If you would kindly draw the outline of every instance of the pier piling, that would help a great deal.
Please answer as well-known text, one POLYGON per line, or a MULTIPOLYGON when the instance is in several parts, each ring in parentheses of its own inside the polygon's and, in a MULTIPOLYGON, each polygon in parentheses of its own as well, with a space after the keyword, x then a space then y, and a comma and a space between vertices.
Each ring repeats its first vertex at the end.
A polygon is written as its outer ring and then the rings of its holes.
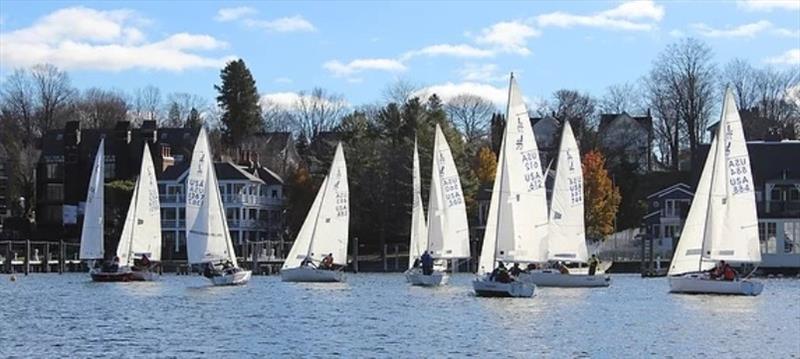
POLYGON ((25 241, 25 249, 24 270, 24 275, 28 276, 30 269, 30 259, 31 253, 30 255, 31 249, 31 244, 29 239, 25 241))

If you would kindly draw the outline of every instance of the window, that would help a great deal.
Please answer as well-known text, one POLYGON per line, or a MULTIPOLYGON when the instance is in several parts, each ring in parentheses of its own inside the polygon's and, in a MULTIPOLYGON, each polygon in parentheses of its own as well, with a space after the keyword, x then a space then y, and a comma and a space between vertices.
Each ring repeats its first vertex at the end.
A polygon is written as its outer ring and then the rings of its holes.
POLYGON ((776 237, 777 231, 777 222, 760 222, 758 226, 759 230, 759 237, 761 244, 761 253, 773 254, 777 253, 777 241, 776 237))
POLYGON ((63 201, 63 184, 54 184, 50 183, 52 184, 47 184, 46 191, 47 193, 45 198, 49 201, 63 201))
POLYGON ((788 221, 784 223, 784 253, 795 254, 800 253, 800 221, 788 221))
POLYGON ((770 200, 771 199, 773 201, 780 201, 782 198, 782 192, 780 188, 774 188, 771 192, 770 200))
POLYGON ((58 205, 56 206, 46 206, 44 209, 44 216, 45 222, 50 223, 62 223, 62 206, 58 205))
POLYGON ((796 188, 790 188, 788 192, 788 200, 791 201, 800 201, 800 189, 796 188))
POLYGON ((665 203, 665 212, 664 210, 665 217, 670 217, 674 216, 674 202, 671 200, 666 200, 665 203))
POLYGON ((274 199, 278 198, 278 192, 277 190, 273 190, 271 191, 272 195, 273 200, 274 199))
POLYGON ((63 176, 63 167, 61 164, 55 163, 49 163, 47 164, 46 165, 46 178, 49 179, 61 179, 63 176))
POLYGON ((105 162, 104 174, 104 178, 107 179, 113 179, 116 175, 115 167, 115 163, 113 162, 107 162, 106 164, 105 162))
POLYGON ((676 225, 665 225, 664 228, 664 238, 674 238, 676 239, 680 237, 680 230, 681 232, 680 226, 676 225))

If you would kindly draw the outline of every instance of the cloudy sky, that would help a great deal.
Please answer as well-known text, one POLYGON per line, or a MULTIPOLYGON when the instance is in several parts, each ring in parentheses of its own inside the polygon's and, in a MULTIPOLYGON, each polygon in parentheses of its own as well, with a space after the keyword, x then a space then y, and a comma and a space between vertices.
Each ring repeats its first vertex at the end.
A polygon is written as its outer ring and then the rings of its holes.
POLYGON ((738 1, 656 2, 651 1, 473 2, 200 2, 103 2, 3 1, 0 5, 0 82, 15 68, 47 62, 69 71, 75 86, 113 88, 128 91, 150 85, 160 86, 162 93, 190 92, 212 99, 215 95, 213 85, 219 81, 219 70, 227 59, 242 57, 254 73, 260 93, 273 99, 291 99, 294 93, 317 86, 342 94, 354 105, 381 100, 383 88, 400 79, 427 87, 446 98, 462 92, 475 93, 502 104, 505 100, 505 82, 510 71, 515 71, 527 98, 547 98, 557 88, 572 88, 600 95, 608 85, 636 80, 648 71, 655 56, 668 44, 689 35, 710 44, 720 64, 739 56, 758 66, 800 67, 800 0, 738 1))

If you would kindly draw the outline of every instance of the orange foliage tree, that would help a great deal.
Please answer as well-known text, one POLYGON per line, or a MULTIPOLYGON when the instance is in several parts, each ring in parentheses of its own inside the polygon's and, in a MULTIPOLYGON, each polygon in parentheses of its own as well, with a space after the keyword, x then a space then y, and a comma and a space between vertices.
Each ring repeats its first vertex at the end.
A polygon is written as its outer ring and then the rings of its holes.
POLYGON ((584 155, 582 162, 584 182, 585 216, 586 231, 588 238, 598 240, 602 239, 606 236, 613 233, 614 229, 614 220, 618 210, 621 199, 619 188, 613 185, 605 167, 605 159, 601 152, 593 150, 584 155))
POLYGON ((481 184, 488 184, 493 182, 495 177, 497 162, 494 152, 488 147, 484 145, 478 152, 475 165, 475 173, 481 184))

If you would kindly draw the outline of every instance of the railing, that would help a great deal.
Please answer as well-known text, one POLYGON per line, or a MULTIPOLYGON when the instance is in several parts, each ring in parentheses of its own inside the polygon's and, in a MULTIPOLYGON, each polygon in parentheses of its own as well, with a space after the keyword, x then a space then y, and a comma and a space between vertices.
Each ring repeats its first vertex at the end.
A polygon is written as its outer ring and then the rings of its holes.
POLYGON ((269 228, 269 222, 262 220, 246 220, 231 219, 227 220, 228 226, 232 229, 236 228, 255 229, 264 229, 269 228))
POLYGON ((163 220, 162 218, 161 223, 161 227, 164 228, 181 228, 185 227, 185 220, 163 220))
POLYGON ((766 207, 768 208, 767 213, 774 214, 780 214, 782 213, 787 214, 791 214, 795 213, 800 212, 800 201, 768 201, 766 207))
POLYGON ((223 194, 223 202, 226 203, 239 204, 262 205, 273 205, 277 206, 282 205, 283 202, 280 199, 255 195, 243 194, 223 194))
POLYGON ((160 202, 165 203, 181 203, 185 202, 185 195, 181 194, 177 195, 160 195, 159 198, 160 202))

